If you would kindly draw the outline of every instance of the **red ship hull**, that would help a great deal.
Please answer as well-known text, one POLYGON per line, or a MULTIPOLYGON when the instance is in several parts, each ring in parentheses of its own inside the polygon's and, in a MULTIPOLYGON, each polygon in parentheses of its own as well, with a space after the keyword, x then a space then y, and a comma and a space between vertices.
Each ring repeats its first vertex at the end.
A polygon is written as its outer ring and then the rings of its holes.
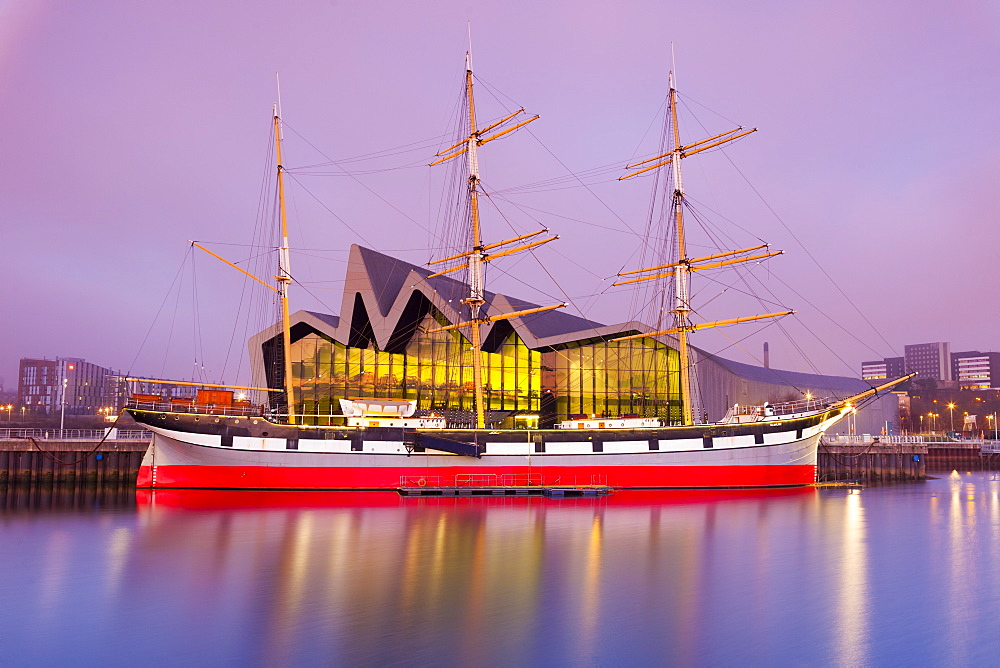
POLYGON ((133 414, 152 429, 154 437, 140 468, 137 487, 266 490, 389 490, 418 487, 606 486, 616 488, 757 488, 802 486, 815 482, 818 442, 823 432, 843 415, 839 409, 822 412, 745 425, 724 424, 644 429, 573 429, 466 433, 459 430, 436 430, 418 445, 403 430, 330 428, 278 425, 259 418, 199 416, 137 411, 133 414), (460 446, 457 453, 437 449, 460 446), (472 454, 459 454, 470 447, 472 454))
POLYGON ((188 465, 158 466, 154 485, 152 466, 142 466, 136 484, 140 487, 169 487, 235 489, 327 490, 363 490, 394 489, 407 486, 454 487, 495 484, 502 485, 555 485, 600 484, 618 488, 710 488, 799 486, 814 483, 816 473, 816 464, 753 466, 652 466, 630 465, 608 466, 552 466, 536 467, 531 471, 526 467, 393 467, 241 467, 188 465))

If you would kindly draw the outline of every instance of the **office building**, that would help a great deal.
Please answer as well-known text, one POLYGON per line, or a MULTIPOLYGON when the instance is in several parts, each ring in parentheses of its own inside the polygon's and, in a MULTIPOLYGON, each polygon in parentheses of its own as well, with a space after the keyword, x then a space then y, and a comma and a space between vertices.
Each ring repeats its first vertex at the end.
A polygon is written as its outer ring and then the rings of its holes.
POLYGON ((960 389, 981 390, 992 389, 1000 387, 1000 353, 971 351, 952 354, 952 369, 953 377, 958 383, 960 389))
POLYGON ((19 360, 18 405, 25 408, 26 412, 49 414, 62 411, 64 407, 67 414, 94 414, 104 406, 104 378, 111 370, 78 358, 58 358, 52 359, 38 359, 26 358, 19 360))
POLYGON ((950 343, 946 342, 928 343, 906 345, 904 349, 905 367, 907 372, 916 372, 918 378, 945 381, 952 381, 952 369, 950 347, 950 343))
POLYGON ((894 357, 876 361, 863 362, 862 365, 861 378, 868 381, 898 378, 906 373, 904 359, 903 357, 894 357))

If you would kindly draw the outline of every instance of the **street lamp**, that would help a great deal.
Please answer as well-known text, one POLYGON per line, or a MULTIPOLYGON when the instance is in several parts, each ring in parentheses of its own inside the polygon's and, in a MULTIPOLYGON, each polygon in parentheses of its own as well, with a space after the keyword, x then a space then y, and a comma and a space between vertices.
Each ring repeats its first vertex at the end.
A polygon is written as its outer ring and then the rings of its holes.
POLYGON ((66 402, 66 398, 65 396, 68 383, 68 379, 64 377, 63 380, 62 386, 60 425, 60 434, 64 429, 64 423, 66 402))
POLYGON ((10 403, 6 407, 8 414, 8 422, 12 421, 11 420, 11 412, 13 407, 10 403))
POLYGON ((953 410, 954 412, 955 404, 953 403, 948 403, 947 406, 949 410, 950 414, 950 431, 954 432, 953 410))
POLYGON ((61 406, 60 429, 61 433, 64 429, 64 424, 66 401, 66 393, 68 385, 68 378, 69 372, 75 370, 75 364, 68 364, 65 371, 62 386, 61 406))
POLYGON ((920 426, 920 433, 922 434, 924 433, 923 428, 924 415, 922 413, 920 416, 919 414, 920 426))

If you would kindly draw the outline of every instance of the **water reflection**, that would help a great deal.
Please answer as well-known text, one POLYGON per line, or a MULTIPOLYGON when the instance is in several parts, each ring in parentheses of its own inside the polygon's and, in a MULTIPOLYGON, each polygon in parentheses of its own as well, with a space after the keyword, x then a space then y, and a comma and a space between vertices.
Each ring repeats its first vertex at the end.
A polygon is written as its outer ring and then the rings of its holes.
MULTIPOLYGON (((512 661, 562 657, 581 664, 609 658, 608 643, 626 656, 648 653, 650 660, 664 651, 694 661, 704 649, 704 590, 744 566, 738 561, 710 566, 709 546, 748 518, 754 518, 759 537, 768 534, 770 523, 817 497, 814 489, 769 492, 630 492, 597 499, 487 498, 402 498, 390 493, 347 493, 164 491, 138 493, 141 525, 133 566, 137 581, 151 580, 165 562, 177 573, 213 573, 212 579, 241 574, 247 579, 225 595, 238 599, 252 590, 259 599, 243 607, 239 627, 257 630, 268 663, 285 663, 301 659, 303 651, 331 651, 345 661, 365 661, 388 652, 395 661, 481 663, 486 649, 512 661), (653 638, 640 630, 653 621, 662 626, 653 638), (638 622, 636 628, 621 625, 626 619, 638 622)), ((185 596, 200 598, 205 590, 195 585, 185 596)), ((755 559, 770 561, 775 556, 765 549, 755 559)))
POLYGON ((841 583, 838 598, 838 616, 836 624, 839 649, 838 664, 849 666, 869 665, 868 649, 870 626, 868 602, 870 598, 867 580, 868 576, 866 523, 861 490, 851 490, 845 500, 840 547, 841 554, 839 579, 841 583))
POLYGON ((40 483, 0 485, 0 511, 46 511, 120 509, 135 506, 136 496, 134 484, 56 483, 40 483))
POLYGON ((13 495, 0 519, 3 542, 21 549, 0 551, 0 567, 19 576, 0 585, 0 605, 10 662, 36 664, 100 657, 103 662, 303 664, 388 663, 462 665, 542 663, 728 665, 752 663, 866 665, 902 661, 980 663, 1000 647, 984 610, 1000 611, 999 478, 974 473, 913 485, 851 491, 842 489, 739 492, 626 492, 596 499, 492 498, 404 498, 391 493, 339 493, 180 491, 137 492, 115 512, 47 512, 51 509, 90 508, 100 497, 64 493, 59 501, 40 502, 37 494, 13 495), (23 512, 29 498, 38 512, 23 512))

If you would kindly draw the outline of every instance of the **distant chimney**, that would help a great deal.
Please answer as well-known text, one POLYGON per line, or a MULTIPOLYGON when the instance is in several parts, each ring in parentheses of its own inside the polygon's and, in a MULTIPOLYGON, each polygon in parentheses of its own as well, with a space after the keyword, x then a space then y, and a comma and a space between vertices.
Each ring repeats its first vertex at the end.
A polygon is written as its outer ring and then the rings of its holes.
POLYGON ((763 347, 763 363, 765 368, 770 368, 769 350, 769 346, 768 342, 764 342, 763 347))

